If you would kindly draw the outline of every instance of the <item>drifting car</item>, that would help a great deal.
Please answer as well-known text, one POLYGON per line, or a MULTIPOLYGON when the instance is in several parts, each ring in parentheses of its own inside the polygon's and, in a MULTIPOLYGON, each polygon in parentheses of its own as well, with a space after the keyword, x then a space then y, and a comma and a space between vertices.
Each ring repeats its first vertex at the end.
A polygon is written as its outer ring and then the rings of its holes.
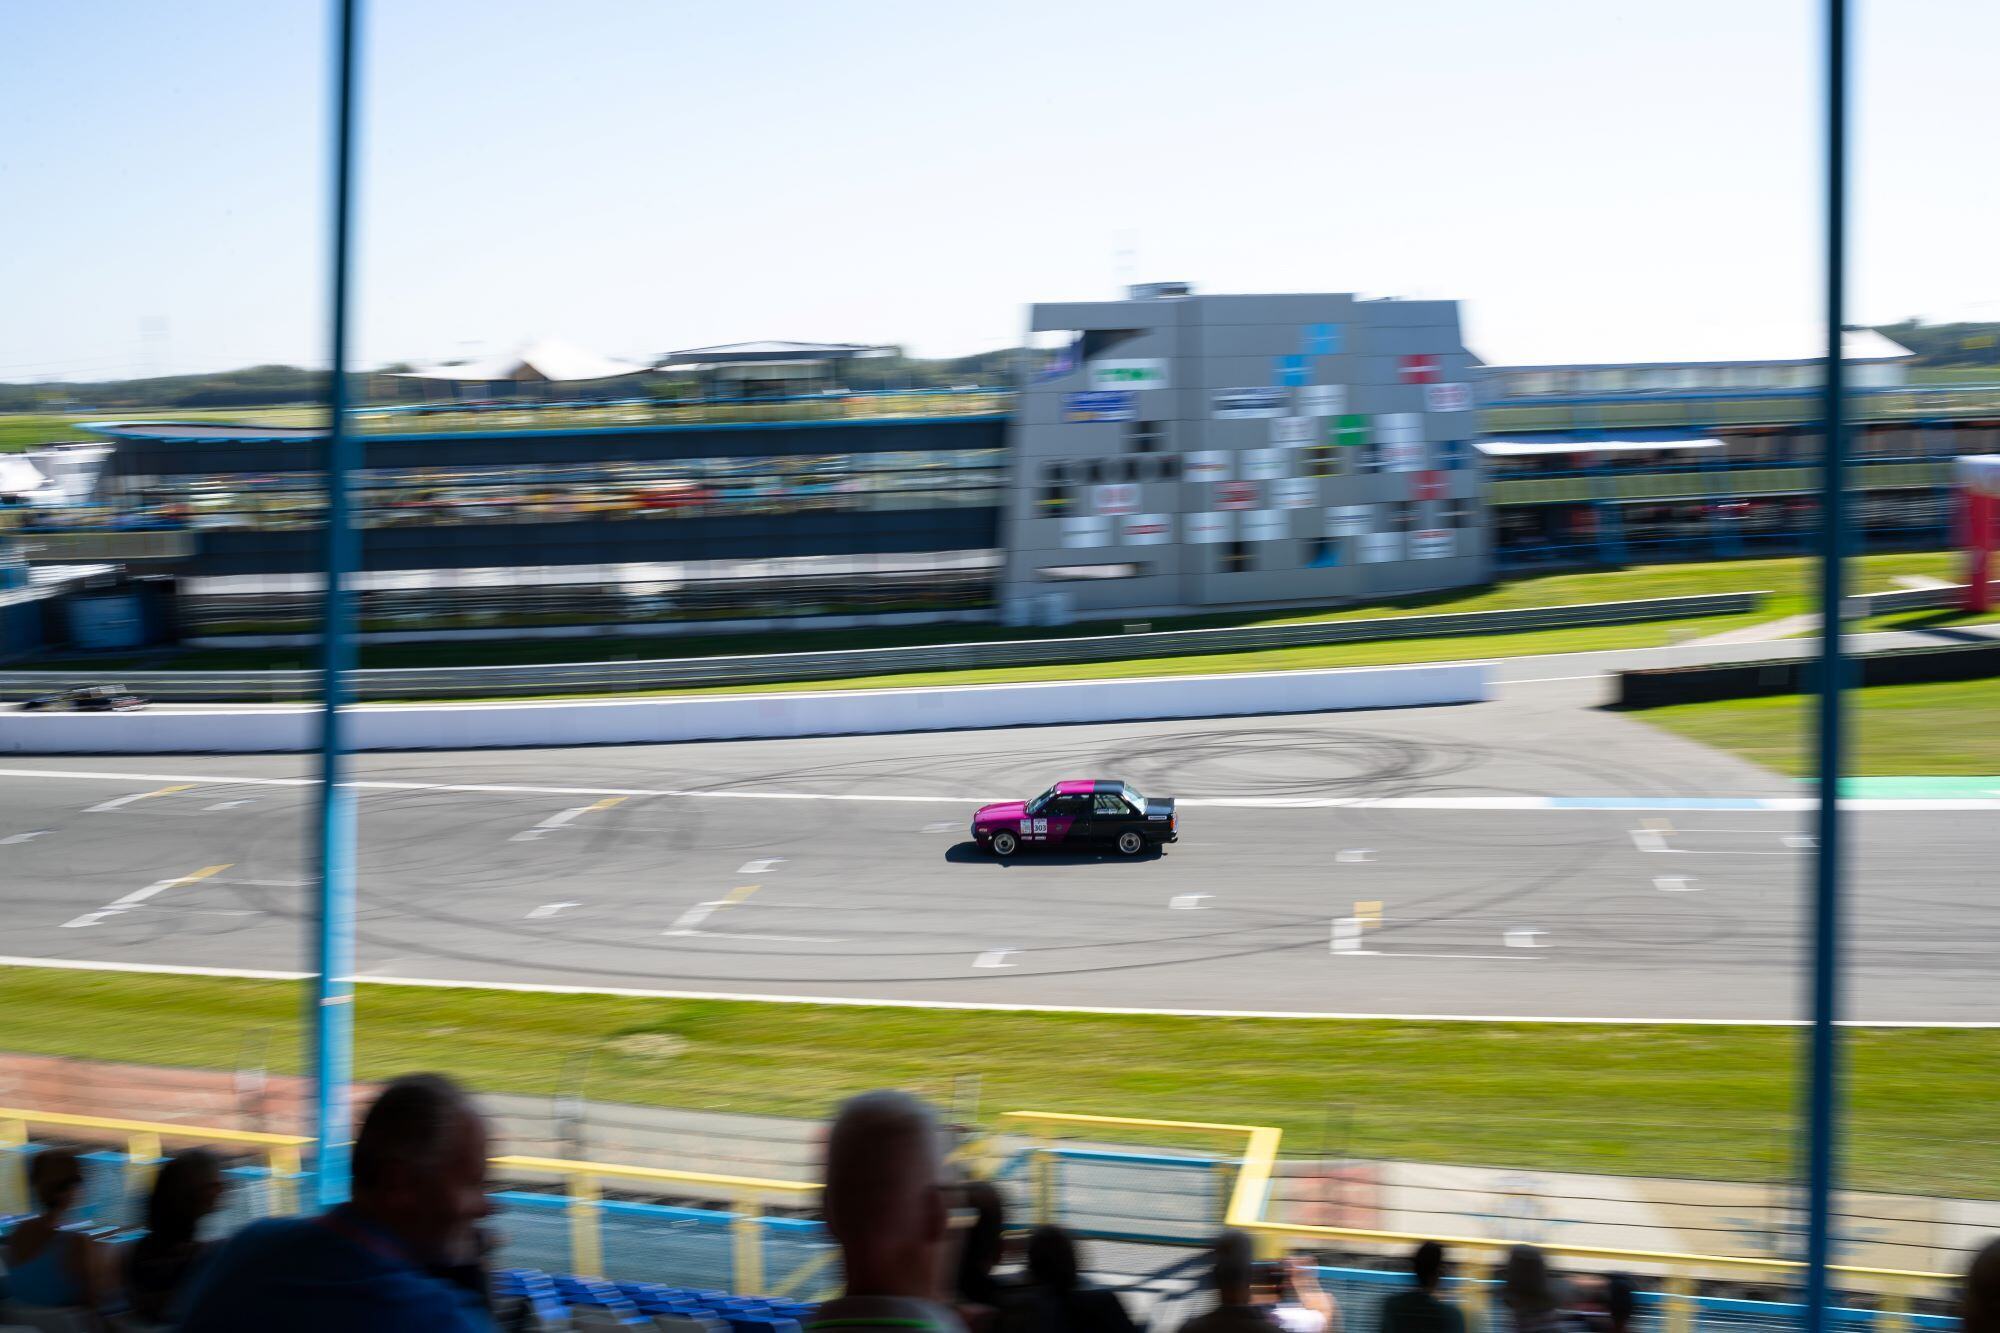
POLYGON ((1004 858, 1027 846, 1075 848, 1108 846, 1129 857, 1179 840, 1174 798, 1146 798, 1129 784, 1113 780, 1070 780, 1058 782, 1031 800, 988 804, 978 809, 971 822, 971 837, 981 848, 1004 858))
POLYGON ((76 688, 27 699, 19 705, 20 711, 100 711, 115 712, 136 710, 147 706, 148 700, 117 685, 98 685, 76 688))

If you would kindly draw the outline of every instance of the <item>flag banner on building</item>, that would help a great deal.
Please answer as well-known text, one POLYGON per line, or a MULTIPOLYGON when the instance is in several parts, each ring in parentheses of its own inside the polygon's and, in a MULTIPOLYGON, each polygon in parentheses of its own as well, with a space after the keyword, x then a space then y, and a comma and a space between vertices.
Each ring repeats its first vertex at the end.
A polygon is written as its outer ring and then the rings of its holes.
POLYGON ((1063 404, 1063 420, 1071 423, 1094 422, 1120 422, 1136 420, 1138 415, 1136 395, 1126 391, 1094 392, 1065 394, 1063 404))

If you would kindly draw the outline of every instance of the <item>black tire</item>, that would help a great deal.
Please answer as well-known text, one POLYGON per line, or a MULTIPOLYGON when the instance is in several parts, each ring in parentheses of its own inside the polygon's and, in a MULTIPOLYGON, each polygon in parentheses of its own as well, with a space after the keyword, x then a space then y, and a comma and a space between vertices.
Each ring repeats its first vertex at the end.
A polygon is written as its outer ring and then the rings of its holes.
POLYGON ((993 835, 990 842, 990 848, 994 855, 1005 858, 1011 856, 1018 850, 1019 842, 1017 835, 1010 831, 1000 830, 993 835))
POLYGON ((1137 856, 1144 850, 1145 840, 1137 830, 1128 829, 1119 834, 1116 844, 1119 853, 1128 856, 1137 856))

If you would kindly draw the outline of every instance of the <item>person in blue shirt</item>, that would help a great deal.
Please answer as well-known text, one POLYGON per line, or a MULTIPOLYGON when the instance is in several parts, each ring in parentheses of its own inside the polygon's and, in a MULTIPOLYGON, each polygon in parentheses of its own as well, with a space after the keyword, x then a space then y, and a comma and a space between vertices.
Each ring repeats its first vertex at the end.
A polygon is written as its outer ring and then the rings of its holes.
POLYGON ((88 1236, 67 1228, 65 1220, 84 1192, 81 1159, 76 1150, 58 1147, 40 1150, 29 1160, 28 1181, 37 1212, 15 1225, 0 1252, 5 1257, 0 1284, 9 1300, 27 1307, 98 1309, 106 1297, 108 1286, 101 1248, 88 1236))
POLYGON ((491 1211, 486 1189, 487 1133, 483 1119, 463 1090, 441 1075, 423 1074, 401 1077, 387 1086, 367 1113, 352 1151, 352 1200, 320 1216, 259 1221, 238 1233, 197 1273, 183 1309, 182 1333, 245 1333, 282 1328, 294 1333, 329 1333, 357 1329, 382 1333, 487 1333, 493 1328, 479 1224, 491 1211))

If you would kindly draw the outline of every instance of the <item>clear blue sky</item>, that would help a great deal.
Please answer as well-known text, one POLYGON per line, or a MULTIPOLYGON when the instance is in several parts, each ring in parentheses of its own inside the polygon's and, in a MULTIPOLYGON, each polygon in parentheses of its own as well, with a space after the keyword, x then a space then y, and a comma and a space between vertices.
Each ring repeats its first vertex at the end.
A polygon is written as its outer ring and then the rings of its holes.
MULTIPOLYGON (((1017 340, 1026 302, 1108 296, 1128 279, 1185 278, 1210 291, 1330 290, 1462 298, 1473 347, 1495 361, 1640 356, 1758 342, 1818 319, 1818 7, 1803 0, 1294 2, 786 0, 740 5, 642 0, 376 0, 368 6, 358 355, 364 363, 493 352, 546 335, 622 356, 759 337, 899 342, 922 354, 968 353, 1017 340)), ((80 378, 322 359, 328 16, 312 0, 0 0, 0 379, 80 378)), ((2000 7, 1989 0, 1863 0, 1860 34, 1854 316, 2000 317, 2000 181, 1992 152, 2000 7)))

